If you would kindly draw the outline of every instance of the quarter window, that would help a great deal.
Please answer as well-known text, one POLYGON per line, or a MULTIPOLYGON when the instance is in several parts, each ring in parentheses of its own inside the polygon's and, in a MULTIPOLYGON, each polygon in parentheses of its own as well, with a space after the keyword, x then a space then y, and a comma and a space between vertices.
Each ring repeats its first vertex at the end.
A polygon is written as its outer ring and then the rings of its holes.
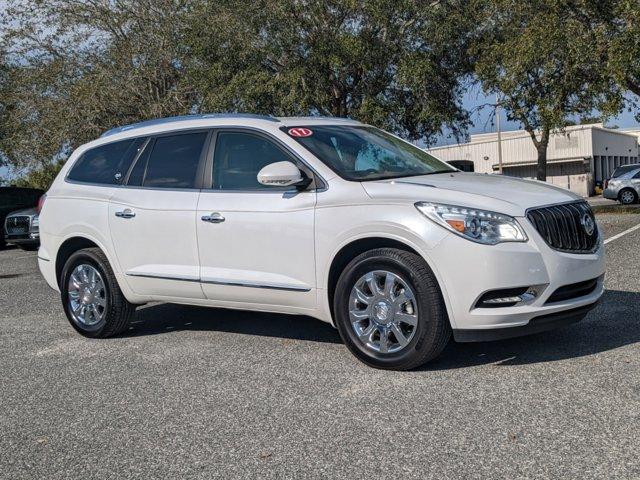
POLYGON ((86 151, 75 163, 68 175, 68 179, 74 181, 110 185, 119 184, 123 179, 131 163, 144 143, 145 138, 135 138, 103 145, 86 151))
POLYGON ((290 156, 272 142, 260 136, 241 132, 220 132, 217 136, 213 166, 213 188, 220 190, 281 190, 287 187, 273 187, 260 184, 257 179, 258 172, 265 166, 280 161, 293 161, 290 156))
MULTIPOLYGON (((165 188, 195 188, 198 167, 203 147, 208 133, 203 132, 158 137, 155 141, 147 160, 142 185, 146 187, 165 188)), ((139 174, 139 168, 137 164, 132 173, 132 177, 139 174)), ((146 158, 141 158, 142 162, 146 158)))

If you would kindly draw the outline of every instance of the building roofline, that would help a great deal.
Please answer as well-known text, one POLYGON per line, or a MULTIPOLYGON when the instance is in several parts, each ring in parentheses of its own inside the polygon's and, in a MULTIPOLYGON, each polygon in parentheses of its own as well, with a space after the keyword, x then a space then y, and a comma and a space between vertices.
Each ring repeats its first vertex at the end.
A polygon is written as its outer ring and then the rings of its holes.
MULTIPOLYGON (((577 125, 566 127, 564 131, 589 130, 597 130, 610 133, 632 137, 637 139, 639 135, 628 132, 620 131, 616 129, 611 129, 601 126, 603 124, 588 124, 584 125, 577 125)), ((457 147, 482 144, 497 143, 497 138, 493 137, 486 139, 481 138, 476 141, 473 140, 474 135, 471 135, 471 139, 469 142, 431 147, 427 149, 429 151, 440 150, 457 147)), ((524 130, 511 130, 509 131, 502 132, 503 135, 508 134, 500 140, 504 143, 508 141, 521 139, 524 138, 530 138, 530 135, 524 130)), ((480 136, 497 135, 497 132, 488 132, 476 134, 480 136)), ((551 133, 552 136, 561 133, 557 131, 551 133)))

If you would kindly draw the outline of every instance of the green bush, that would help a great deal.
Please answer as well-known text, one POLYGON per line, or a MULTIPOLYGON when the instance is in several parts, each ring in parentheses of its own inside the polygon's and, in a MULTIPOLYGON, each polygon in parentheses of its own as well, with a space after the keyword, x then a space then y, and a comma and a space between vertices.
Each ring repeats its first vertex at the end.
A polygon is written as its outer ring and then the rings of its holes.
POLYGON ((61 169, 64 164, 64 161, 59 161, 53 163, 47 164, 39 168, 34 169, 19 177, 11 183, 19 187, 27 187, 47 190, 61 169))

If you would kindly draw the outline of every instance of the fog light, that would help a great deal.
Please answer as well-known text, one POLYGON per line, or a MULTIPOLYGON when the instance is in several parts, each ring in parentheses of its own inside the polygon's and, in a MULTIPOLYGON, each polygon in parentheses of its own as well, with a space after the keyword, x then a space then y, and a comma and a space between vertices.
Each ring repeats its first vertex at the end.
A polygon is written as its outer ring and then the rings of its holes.
POLYGON ((494 308, 514 306, 521 303, 526 303, 530 302, 536 298, 538 294, 537 290, 532 287, 521 287, 517 288, 495 290, 484 293, 476 303, 476 308, 494 308))
POLYGON ((518 303, 522 300, 520 296, 512 296, 510 297, 503 297, 487 299, 483 301, 484 306, 485 305, 490 304, 502 304, 509 303, 513 304, 518 303))

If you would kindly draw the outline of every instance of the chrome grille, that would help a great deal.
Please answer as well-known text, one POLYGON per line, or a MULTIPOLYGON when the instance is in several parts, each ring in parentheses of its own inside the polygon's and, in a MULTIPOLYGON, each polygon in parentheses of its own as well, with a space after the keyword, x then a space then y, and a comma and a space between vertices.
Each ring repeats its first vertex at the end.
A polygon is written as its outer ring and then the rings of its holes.
POLYGON ((555 250, 572 253, 591 253, 598 247, 599 234, 594 215, 588 203, 581 201, 572 203, 555 205, 527 210, 527 217, 549 246, 555 250), (592 233, 588 232, 590 226, 594 227, 592 233))
POLYGON ((29 233, 30 221, 30 216, 13 216, 7 218, 5 222, 5 227, 7 234, 12 235, 21 235, 29 233))

